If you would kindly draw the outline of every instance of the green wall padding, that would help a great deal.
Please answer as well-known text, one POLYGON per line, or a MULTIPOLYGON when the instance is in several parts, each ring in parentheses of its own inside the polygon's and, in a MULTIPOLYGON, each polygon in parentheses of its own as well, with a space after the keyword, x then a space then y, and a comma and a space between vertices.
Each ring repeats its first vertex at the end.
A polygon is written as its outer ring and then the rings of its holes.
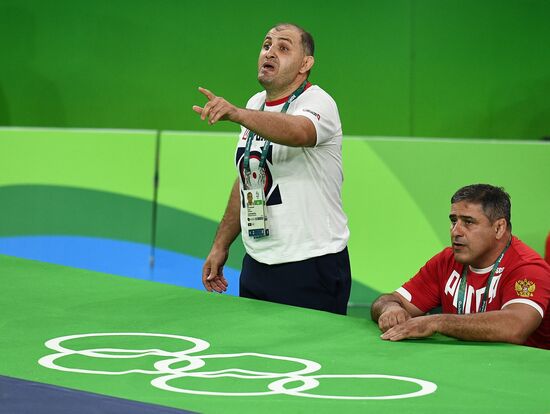
POLYGON ((80 235, 92 237, 103 237, 147 243, 151 242, 153 190, 153 182, 155 167, 156 131, 111 131, 107 130, 13 129, 0 129, 0 202, 2 213, 0 221, 0 236, 35 235, 80 235))
POLYGON ((96 237, 137 242, 149 245, 151 241, 152 202, 119 194, 77 188, 41 185, 0 186, 0 202, 3 218, 0 222, 0 237, 43 235, 62 235, 96 237))
POLYGON ((42 129, 0 128, 0 186, 16 184, 20 185, 37 184, 83 188, 91 190, 100 190, 149 200, 153 199, 153 183, 155 164, 156 131, 131 131, 42 129))
MULTIPOLYGON (((547 190, 550 176, 550 144, 512 141, 388 139, 384 138, 344 138, 343 147, 344 174, 343 201, 351 232, 349 244, 353 278, 352 303, 369 303, 377 292, 393 290, 414 274, 428 259, 448 244, 450 196, 461 186, 481 182, 504 186, 512 197, 513 233, 542 254, 550 224, 550 194, 547 190)), ((152 132, 67 130, 44 130, 0 129, 0 200, 4 213, 0 225, 0 236, 63 234, 102 237, 147 243, 152 239, 153 178, 155 169, 156 134, 152 132)), ((235 176, 234 157, 237 134, 219 134, 163 132, 160 136, 158 206, 156 220, 156 243, 158 247, 202 258, 208 254, 218 223, 223 215, 235 176)), ((244 251, 239 237, 233 245, 228 264, 239 269, 244 251)))

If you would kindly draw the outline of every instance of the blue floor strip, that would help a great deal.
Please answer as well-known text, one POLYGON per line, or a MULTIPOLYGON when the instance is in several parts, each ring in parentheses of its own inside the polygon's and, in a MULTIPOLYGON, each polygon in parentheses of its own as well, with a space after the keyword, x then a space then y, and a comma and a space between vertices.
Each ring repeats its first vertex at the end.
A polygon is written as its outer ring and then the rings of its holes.
POLYGON ((0 414, 113 414, 189 414, 194 412, 156 405, 91 393, 30 381, 4 376, 0 376, 0 414))
MULTIPOLYGON (((153 269, 149 267, 150 246, 146 244, 101 238, 74 236, 17 236, 17 237, 0 237, 0 254, 57 264, 83 269, 170 284, 204 290, 201 279, 203 260, 180 253, 157 248, 155 252, 155 260, 153 269)), ((227 294, 238 296, 239 278, 240 270, 224 267, 224 274, 229 284, 227 294)))

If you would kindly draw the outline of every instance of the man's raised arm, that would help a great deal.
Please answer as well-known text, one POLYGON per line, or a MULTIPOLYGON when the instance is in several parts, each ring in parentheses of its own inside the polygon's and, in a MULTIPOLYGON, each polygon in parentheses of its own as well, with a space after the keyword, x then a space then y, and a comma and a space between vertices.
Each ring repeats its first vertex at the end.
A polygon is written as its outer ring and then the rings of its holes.
POLYGON ((198 90, 208 98, 207 104, 203 107, 197 105, 193 106, 193 110, 201 115, 202 120, 208 119, 209 124, 213 124, 221 120, 228 120, 236 123, 256 133, 269 141, 283 145, 297 147, 314 147, 317 141, 317 133, 312 121, 304 116, 298 116, 275 112, 268 112, 246 109, 237 107, 221 97, 215 95, 210 91, 204 88, 198 90))

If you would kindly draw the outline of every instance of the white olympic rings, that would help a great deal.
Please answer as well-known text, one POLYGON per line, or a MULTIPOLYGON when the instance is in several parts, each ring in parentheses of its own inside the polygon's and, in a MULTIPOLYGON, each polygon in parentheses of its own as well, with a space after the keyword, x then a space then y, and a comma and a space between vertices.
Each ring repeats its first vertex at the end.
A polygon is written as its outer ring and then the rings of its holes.
POLYGON ((419 379, 400 376, 372 374, 340 374, 310 375, 319 371, 322 367, 319 363, 310 360, 292 357, 247 352, 230 354, 192 355, 210 348, 210 344, 206 340, 186 336, 155 333, 93 333, 70 335, 51 339, 45 342, 45 346, 57 352, 40 358, 38 363, 47 368, 63 371, 87 374, 110 375, 121 375, 135 373, 159 375, 151 381, 151 385, 162 390, 180 393, 216 396, 260 396, 282 394, 299 397, 348 400, 383 400, 409 398, 427 395, 436 391, 437 385, 431 382, 419 379), (362 395, 358 396, 317 394, 309 392, 320 384, 320 379, 334 379, 332 378, 363 379, 385 379, 408 382, 420 386, 419 390, 403 394, 389 395, 362 395), (149 349, 98 348, 80 350, 71 349, 61 345, 64 341, 96 337, 118 337, 153 337, 173 339, 187 344, 184 350, 173 352, 155 348, 149 349), (130 359, 151 356, 166 357, 153 364, 154 370, 136 369, 109 371, 67 367, 60 365, 57 360, 68 355, 79 355, 92 358, 130 359), (168 382, 187 378, 210 379, 224 377, 248 380, 275 380, 267 384, 268 390, 251 392, 231 392, 200 390, 183 388, 168 384, 168 382), (209 360, 231 361, 241 357, 248 358, 258 358, 296 364, 303 367, 294 371, 276 372, 255 371, 237 368, 231 368, 214 371, 197 371, 205 366, 209 360), (286 388, 286 384, 300 381, 301 385, 291 388, 286 388), (175 368, 174 365, 186 362, 184 366, 175 368))

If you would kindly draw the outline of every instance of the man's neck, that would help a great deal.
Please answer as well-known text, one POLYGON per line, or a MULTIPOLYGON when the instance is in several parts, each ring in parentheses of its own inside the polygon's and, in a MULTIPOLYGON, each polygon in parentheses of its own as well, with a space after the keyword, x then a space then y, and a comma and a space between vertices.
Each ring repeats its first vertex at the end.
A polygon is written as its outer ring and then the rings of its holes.
POLYGON ((298 89, 303 82, 307 79, 305 76, 299 76, 290 84, 285 87, 281 88, 271 89, 269 86, 265 87, 266 93, 266 99, 269 103, 269 101, 274 101, 290 96, 294 91, 298 89))
POLYGON ((478 263, 470 263, 470 267, 477 269, 484 269, 493 266, 503 251, 511 240, 512 234, 508 233, 501 238, 489 254, 482 260, 478 263))

